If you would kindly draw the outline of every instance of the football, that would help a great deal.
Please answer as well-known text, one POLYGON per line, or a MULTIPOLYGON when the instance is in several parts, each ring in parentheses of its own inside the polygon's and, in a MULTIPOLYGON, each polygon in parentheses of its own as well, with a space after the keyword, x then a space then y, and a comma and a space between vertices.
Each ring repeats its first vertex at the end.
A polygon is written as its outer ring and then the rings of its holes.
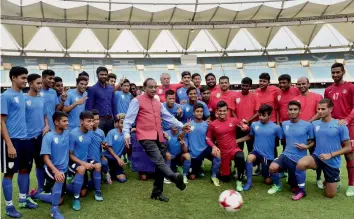
POLYGON ((236 191, 232 190, 227 190, 223 192, 222 192, 219 197, 219 203, 221 207, 225 210, 229 212, 235 212, 239 210, 242 207, 243 203, 243 199, 241 195, 241 194, 236 191))

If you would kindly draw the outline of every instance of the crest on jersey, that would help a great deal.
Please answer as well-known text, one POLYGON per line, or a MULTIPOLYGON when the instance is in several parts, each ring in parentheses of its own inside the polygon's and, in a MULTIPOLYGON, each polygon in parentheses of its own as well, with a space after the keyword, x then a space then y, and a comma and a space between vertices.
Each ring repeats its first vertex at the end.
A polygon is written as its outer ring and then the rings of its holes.
POLYGON ((118 139, 118 135, 114 135, 114 140, 117 140, 118 139))
POLYGON ((231 123, 229 123, 229 127, 233 127, 233 124, 231 123))
POLYGON ((287 126, 285 128, 287 132, 289 129, 289 125, 285 125, 287 126))
POLYGON ((25 102, 28 104, 26 105, 31 106, 31 100, 29 100, 25 102))
POLYGON ((162 94, 162 89, 159 89, 158 93, 161 94, 162 94))
POLYGON ((179 90, 179 94, 182 94, 182 90, 179 90))
POLYGON ((188 107, 186 107, 186 112, 189 112, 190 108, 188 107))
POLYGON ((19 103, 19 98, 18 97, 14 97, 14 102, 19 103))
POLYGON ((217 93, 216 96, 218 98, 220 98, 221 94, 222 93, 217 93))
POLYGON ((320 130, 320 126, 316 126, 315 131, 316 129, 316 132, 320 130))
POLYGON ((192 132, 195 128, 195 126, 191 126, 191 127, 192 132))
POLYGON ((239 104, 241 100, 239 99, 241 98, 236 98, 236 103, 239 104))
POLYGON ((259 126, 255 126, 255 127, 256 132, 259 128, 259 126))
POLYGON ((209 111, 212 112, 212 108, 209 108, 209 111))
POLYGON ((41 92, 39 93, 42 98, 44 95, 44 94, 45 93, 41 92))
POLYGON ((78 101, 80 99, 77 97, 76 96, 75 101, 78 101))
POLYGON ((54 139, 54 141, 57 145, 59 141, 59 140, 56 136, 54 139))
POLYGON ((344 94, 348 93, 347 92, 347 90, 345 89, 341 92, 344 94))
POLYGON ((83 136, 79 136, 79 138, 78 138, 81 143, 83 140, 83 136))
POLYGON ((281 95, 277 95, 279 96, 277 98, 279 102, 281 99, 281 95))
POLYGON ((122 99, 124 99, 126 97, 123 95, 121 95, 122 99))

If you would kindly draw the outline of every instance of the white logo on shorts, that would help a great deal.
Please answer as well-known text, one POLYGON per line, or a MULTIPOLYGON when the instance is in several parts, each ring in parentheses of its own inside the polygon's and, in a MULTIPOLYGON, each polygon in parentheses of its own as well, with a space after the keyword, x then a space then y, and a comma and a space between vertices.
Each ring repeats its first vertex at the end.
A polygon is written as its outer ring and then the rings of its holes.
POLYGON ((14 101, 17 103, 19 103, 19 98, 18 97, 14 97, 14 101))
POLYGON ((78 138, 81 143, 83 140, 83 136, 79 136, 79 138, 78 138))
POLYGON ((59 141, 59 139, 57 137, 55 139, 54 137, 54 141, 57 145, 59 141))
POLYGON ((237 98, 236 101, 237 104, 241 103, 240 102, 240 98, 237 98))
POLYGON ((117 140, 118 139, 118 135, 114 135, 114 140, 117 140))
POLYGON ((320 126, 316 126, 315 131, 316 129, 316 132, 320 130, 320 126))
POLYGON ((14 162, 9 162, 8 165, 9 169, 12 169, 14 166, 14 162))
POLYGON ((31 100, 29 100, 25 102, 28 104, 26 105, 31 106, 31 100))
POLYGON ((73 170, 75 168, 75 164, 72 164, 71 168, 72 167, 73 170))
POLYGON ((256 132, 259 128, 259 126, 255 126, 255 127, 256 132))

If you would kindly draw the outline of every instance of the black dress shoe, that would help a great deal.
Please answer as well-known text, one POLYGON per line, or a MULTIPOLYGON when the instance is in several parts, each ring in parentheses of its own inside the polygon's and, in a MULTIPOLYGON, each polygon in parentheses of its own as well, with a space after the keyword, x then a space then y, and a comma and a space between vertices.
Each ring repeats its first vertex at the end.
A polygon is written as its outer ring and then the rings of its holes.
POLYGON ((170 199, 162 194, 160 195, 151 195, 151 199, 159 200, 160 201, 164 202, 168 202, 169 200, 170 199))
POLYGON ((186 184, 184 183, 183 176, 182 174, 178 173, 176 176, 175 181, 176 187, 182 191, 186 188, 186 184))

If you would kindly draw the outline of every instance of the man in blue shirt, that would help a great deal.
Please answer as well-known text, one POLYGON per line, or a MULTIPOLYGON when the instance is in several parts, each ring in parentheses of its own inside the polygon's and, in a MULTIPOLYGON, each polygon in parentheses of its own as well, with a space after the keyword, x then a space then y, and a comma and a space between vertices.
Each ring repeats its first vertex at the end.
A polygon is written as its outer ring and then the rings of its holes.
POLYGON ((96 71, 98 82, 93 86, 88 89, 88 99, 86 103, 86 110, 91 110, 95 109, 99 111, 100 117, 100 123, 99 127, 103 130, 106 135, 109 131, 114 128, 114 118, 117 114, 115 98, 114 92, 114 88, 106 83, 107 81, 108 70, 104 67, 98 67, 96 71))
MULTIPOLYGON (((301 104, 297 101, 293 100, 288 103, 288 115, 290 120, 283 121, 282 125, 282 129, 286 142, 286 146, 284 152, 277 158, 272 162, 269 168, 270 173, 274 174, 278 172, 287 170, 289 175, 288 182, 294 194, 292 195, 297 195, 298 185, 295 174, 296 169, 296 165, 300 159, 307 155, 307 149, 311 148, 314 144, 313 140, 314 138, 312 124, 303 120, 300 120, 299 116, 301 111, 301 104)), ((276 178, 275 181, 279 181, 279 178, 276 178)), ((272 193, 272 190, 268 191, 272 193)))
POLYGON ((20 195, 20 202, 19 206, 22 208, 36 208, 37 204, 28 196, 27 198, 29 185, 29 175, 32 165, 34 147, 28 144, 27 137, 26 116, 25 101, 22 89, 26 87, 27 81, 27 76, 28 72, 26 68, 16 66, 11 69, 9 73, 10 79, 12 83, 11 87, 1 94, 1 153, 1 168, 4 175, 2 182, 3 193, 5 198, 6 207, 5 211, 8 216, 17 218, 21 217, 21 213, 18 212, 13 205, 12 198, 12 181, 14 173, 18 173, 18 183, 20 195))
POLYGON ((56 76, 54 79, 54 84, 53 89, 56 91, 57 95, 58 101, 61 102, 61 96, 64 90, 63 82, 61 77, 56 76))
POLYGON ((182 104, 182 120, 181 118, 182 123, 186 123, 189 119, 190 120, 194 119, 194 115, 193 108, 194 110, 194 105, 199 103, 203 105, 203 118, 204 120, 208 120, 210 117, 210 113, 208 108, 206 104, 203 102, 197 99, 198 98, 197 93, 197 88, 193 87, 191 87, 187 89, 188 100, 187 101, 185 104, 182 104))
MULTIPOLYGON (((281 127, 270 121, 270 117, 273 109, 270 105, 264 104, 259 108, 259 117, 260 121, 254 122, 251 126, 249 135, 239 139, 237 139, 237 143, 243 142, 249 140, 252 136, 254 139, 254 147, 252 152, 248 154, 246 165, 246 169, 247 181, 243 189, 246 191, 250 189, 252 185, 252 181, 253 163, 261 163, 263 177, 266 184, 271 184, 273 179, 279 178, 278 173, 270 174, 269 171, 269 166, 275 157, 274 151, 275 145, 275 141, 276 137, 282 140, 282 132, 281 127)), ((273 194, 282 190, 282 185, 280 181, 273 180, 274 185, 268 192, 269 194, 273 194)))
POLYGON ((38 190, 42 191, 44 187, 44 182, 45 178, 44 167, 43 159, 40 154, 42 142, 42 137, 49 131, 49 127, 48 120, 46 114, 46 110, 44 98, 38 95, 40 91, 42 84, 42 80, 40 75, 36 74, 30 74, 27 78, 30 89, 26 96, 25 94, 26 110, 26 115, 27 137, 29 142, 35 149, 34 154, 34 158, 36 165, 36 174, 38 185, 38 190))
MULTIPOLYGON (((176 103, 176 99, 175 92, 172 90, 167 90, 165 94, 166 103, 165 101, 163 104, 164 108, 173 116, 177 119, 180 120, 182 117, 182 110, 181 105, 180 105, 176 103)), ((170 129, 170 123, 169 125, 166 121, 162 121, 162 127, 164 131, 166 131, 170 129)))
POLYGON ((184 86, 178 89, 177 88, 176 94, 177 92, 176 98, 176 102, 182 104, 186 103, 188 99, 187 89, 191 87, 191 73, 187 71, 185 71, 181 74, 183 85, 184 86))
POLYGON ((64 105, 63 111, 69 115, 69 130, 72 130, 80 126, 80 121, 79 117, 81 112, 85 111, 85 104, 87 99, 87 95, 86 90, 88 83, 87 79, 84 77, 80 77, 76 79, 77 89, 69 93, 64 105))
POLYGON ((128 79, 124 79, 121 85, 121 91, 116 91, 115 94, 115 99, 117 107, 117 114, 122 113, 126 114, 129 106, 130 101, 134 98, 133 97, 131 93, 129 92, 130 90, 130 82, 128 79))
POLYGON ((337 183, 340 179, 341 155, 345 154, 351 151, 351 146, 349 138, 349 132, 347 127, 339 125, 337 120, 332 118, 331 114, 333 107, 333 102, 329 99, 325 98, 318 102, 317 113, 321 119, 312 122, 314 134, 316 139, 315 150, 311 155, 303 157, 298 163, 296 169, 296 177, 300 189, 297 195, 293 196, 293 200, 298 200, 306 195, 305 189, 306 171, 308 169, 315 169, 319 168, 323 171, 326 183, 324 191, 326 198, 332 198, 336 195, 337 189, 337 183))
POLYGON ((44 202, 52 204, 51 212, 51 216, 55 219, 64 219, 64 216, 60 213, 59 209, 59 205, 63 203, 66 186, 66 176, 68 168, 69 154, 69 141, 68 120, 67 115, 63 112, 58 111, 53 114, 53 120, 55 124, 55 129, 54 129, 43 137, 42 145, 40 154, 42 154, 45 165, 45 180, 46 178, 45 192, 40 193, 39 191, 33 190, 30 195, 35 199, 38 199, 44 202))

